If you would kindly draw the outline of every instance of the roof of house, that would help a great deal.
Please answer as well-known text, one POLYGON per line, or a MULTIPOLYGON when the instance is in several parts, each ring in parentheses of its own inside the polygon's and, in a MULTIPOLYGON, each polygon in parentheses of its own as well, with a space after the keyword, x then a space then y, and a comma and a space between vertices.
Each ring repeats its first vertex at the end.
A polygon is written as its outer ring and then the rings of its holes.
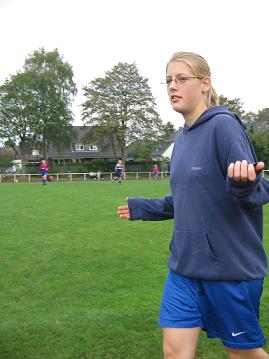
POLYGON ((169 146, 175 142, 177 137, 182 131, 184 129, 180 128, 179 129, 171 134, 167 139, 159 148, 152 152, 152 157, 162 156, 165 151, 169 148, 169 146))
POLYGON ((76 133, 76 137, 67 147, 60 151, 55 146, 51 145, 49 148, 48 155, 50 159, 85 159, 89 158, 94 159, 101 159, 105 158, 110 159, 114 159, 115 157, 112 146, 108 138, 104 138, 102 145, 97 145, 97 149, 95 148, 91 148, 89 143, 86 144, 84 138, 90 131, 92 127, 88 126, 73 126, 76 133), (84 149, 80 149, 76 148, 76 144, 84 144, 84 149))

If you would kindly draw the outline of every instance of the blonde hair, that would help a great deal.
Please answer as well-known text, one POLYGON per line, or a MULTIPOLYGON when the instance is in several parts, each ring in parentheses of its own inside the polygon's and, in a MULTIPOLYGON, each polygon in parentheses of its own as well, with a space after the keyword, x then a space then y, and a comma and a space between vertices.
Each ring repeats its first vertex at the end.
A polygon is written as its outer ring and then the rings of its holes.
MULTIPOLYGON (((185 52, 181 51, 183 52, 177 52, 173 54, 169 61, 167 65, 168 66, 170 62, 176 61, 180 61, 186 64, 197 78, 202 79, 207 76, 211 77, 211 72, 208 64, 206 60, 201 56, 195 53, 189 52, 185 52)), ((206 105, 209 107, 213 107, 218 105, 219 103, 219 98, 216 92, 212 86, 208 92, 207 91, 206 98, 206 105)))

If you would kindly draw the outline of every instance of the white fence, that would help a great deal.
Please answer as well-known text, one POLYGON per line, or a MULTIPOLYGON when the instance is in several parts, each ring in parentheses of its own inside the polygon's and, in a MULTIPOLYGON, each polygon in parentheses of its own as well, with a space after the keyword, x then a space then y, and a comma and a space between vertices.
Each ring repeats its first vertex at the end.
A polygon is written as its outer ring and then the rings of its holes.
MULTIPOLYGON (((114 172, 90 172, 88 173, 49 173, 47 176, 48 181, 57 182, 84 181, 112 181, 115 175, 114 172)), ((41 174, 2 174, 0 177, 0 183, 13 182, 40 182, 41 178, 41 174)), ((123 180, 134 180, 151 179, 155 179, 152 172, 125 172, 123 176, 123 180)), ((161 179, 169 179, 171 173, 167 172, 160 172, 158 178, 161 179)))
MULTIPOLYGON (((81 181, 112 181, 114 178, 114 172, 99 173, 101 172, 91 172, 89 173, 54 173, 48 174, 48 181, 60 182, 81 181)), ((17 182, 40 182, 41 178, 41 174, 0 174, 0 183, 17 182)), ((149 179, 147 180, 155 179, 152 172, 125 172, 123 178, 125 180, 142 180, 149 179)), ((171 173, 167 172, 160 172, 158 178, 161 179, 169 179, 171 173)), ((269 169, 263 171, 263 177, 269 178, 269 169)))

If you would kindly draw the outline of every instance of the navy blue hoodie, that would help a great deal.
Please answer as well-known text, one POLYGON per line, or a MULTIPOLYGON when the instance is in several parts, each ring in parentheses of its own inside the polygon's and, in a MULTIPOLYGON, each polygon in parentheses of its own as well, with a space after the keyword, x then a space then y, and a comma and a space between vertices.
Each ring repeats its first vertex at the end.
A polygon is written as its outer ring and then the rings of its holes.
POLYGON ((246 280, 264 277, 267 273, 267 260, 263 244, 263 205, 269 201, 269 184, 260 174, 254 182, 241 182, 230 180, 227 176, 227 169, 230 163, 245 160, 251 163, 256 163, 257 159, 253 148, 245 131, 245 127, 237 116, 222 106, 217 106, 206 110, 190 128, 185 126, 182 133, 178 136, 173 151, 171 162, 171 175, 170 180, 171 194, 161 199, 129 198, 128 203, 131 220, 164 220, 174 218, 174 230, 172 239, 170 243, 170 257, 167 264, 171 270, 188 277, 209 280, 246 280))

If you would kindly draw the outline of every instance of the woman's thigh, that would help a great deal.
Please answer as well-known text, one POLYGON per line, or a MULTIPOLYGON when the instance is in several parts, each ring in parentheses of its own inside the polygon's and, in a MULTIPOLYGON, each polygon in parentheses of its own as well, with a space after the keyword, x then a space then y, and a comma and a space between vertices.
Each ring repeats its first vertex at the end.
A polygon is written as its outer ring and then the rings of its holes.
POLYGON ((177 358, 192 359, 195 357, 195 353, 199 337, 201 332, 201 328, 197 327, 195 328, 163 328, 163 344, 164 358, 177 358))

